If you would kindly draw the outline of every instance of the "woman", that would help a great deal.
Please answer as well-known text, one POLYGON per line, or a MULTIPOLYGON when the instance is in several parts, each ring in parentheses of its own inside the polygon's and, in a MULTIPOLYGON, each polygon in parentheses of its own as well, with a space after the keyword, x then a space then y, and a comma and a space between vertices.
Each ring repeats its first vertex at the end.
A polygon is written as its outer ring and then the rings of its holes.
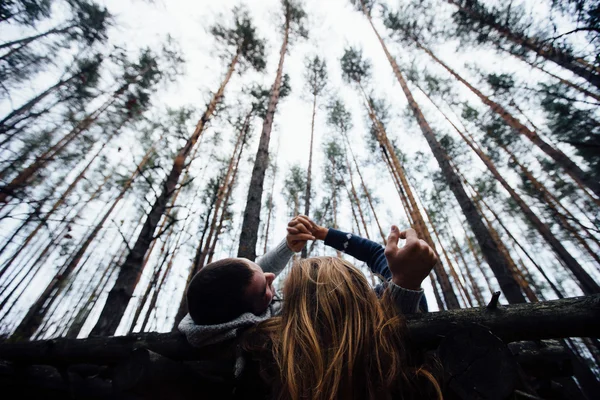
MULTIPOLYGON (((440 387, 433 375, 423 367, 423 362, 407 344, 405 319, 396 310, 396 300, 387 289, 379 300, 365 277, 356 267, 341 258, 320 257, 296 261, 283 286, 285 302, 280 316, 261 323, 248 334, 246 347, 255 357, 265 393, 276 399, 442 399, 440 387)), ((252 390, 247 386, 238 389, 247 394, 252 390)), ((246 384, 251 382, 246 376, 246 384)))

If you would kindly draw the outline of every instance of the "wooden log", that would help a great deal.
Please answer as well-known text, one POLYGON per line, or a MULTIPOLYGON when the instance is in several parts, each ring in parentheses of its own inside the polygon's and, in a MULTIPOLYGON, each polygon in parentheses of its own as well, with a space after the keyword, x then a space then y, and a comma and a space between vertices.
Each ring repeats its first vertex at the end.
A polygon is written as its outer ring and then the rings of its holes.
MULTIPOLYGON (((573 337, 600 337, 600 295, 590 296, 527 304, 474 308, 422 314, 407 315, 407 325, 414 342, 425 348, 435 348, 448 332, 460 327, 476 324, 486 327, 506 343, 518 341, 551 339, 573 337)), ((0 343, 0 359, 29 364, 69 365, 79 363, 114 364, 130 356, 131 352, 137 348, 144 348, 174 360, 198 360, 225 357, 224 351, 231 347, 229 343, 197 349, 188 344, 184 336, 178 333, 151 333, 122 337, 97 337, 85 339, 62 339, 28 342, 0 343)))
POLYGON ((459 327, 474 323, 485 326, 506 343, 518 341, 552 339, 572 337, 600 337, 600 294, 588 296, 564 299, 544 302, 480 308, 474 308, 423 314, 415 314, 407 317, 407 322, 411 335, 416 342, 426 347, 435 347, 447 332, 459 327))
POLYGON ((571 356, 560 342, 552 340, 547 341, 531 342, 522 342, 510 343, 508 346, 516 360, 527 374, 529 376, 537 378, 544 378, 569 377, 573 375, 573 366, 571 360, 571 356))

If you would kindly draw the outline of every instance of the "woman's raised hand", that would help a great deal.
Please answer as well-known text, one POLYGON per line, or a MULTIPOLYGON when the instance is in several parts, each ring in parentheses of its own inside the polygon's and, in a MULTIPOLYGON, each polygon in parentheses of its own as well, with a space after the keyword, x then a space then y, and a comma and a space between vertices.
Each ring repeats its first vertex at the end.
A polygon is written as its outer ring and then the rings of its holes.
POLYGON ((392 281, 396 284, 406 289, 415 290, 419 290, 423 281, 429 274, 433 267, 438 261, 436 254, 428 244, 423 240, 419 239, 414 229, 410 229, 400 232, 397 226, 393 226, 385 248, 385 254, 392 276, 392 281), (398 243, 399 239, 407 239, 403 247, 398 247, 398 243))

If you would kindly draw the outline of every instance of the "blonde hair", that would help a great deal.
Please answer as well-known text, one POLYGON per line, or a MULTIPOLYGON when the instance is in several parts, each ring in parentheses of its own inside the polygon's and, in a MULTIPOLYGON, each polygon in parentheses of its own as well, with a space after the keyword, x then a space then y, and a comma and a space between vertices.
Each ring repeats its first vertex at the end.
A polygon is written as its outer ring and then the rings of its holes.
POLYGON ((421 366, 413 366, 405 346, 406 341, 404 335, 406 331, 404 318, 396 312, 388 292, 379 300, 363 274, 351 264, 339 258, 320 257, 297 261, 291 270, 283 286, 284 302, 281 316, 266 321, 256 327, 254 332, 267 339, 267 346, 275 363, 276 398, 297 400, 304 399, 328 399, 443 398, 438 383, 431 373, 421 366), (424 398, 424 390, 431 393, 424 398))

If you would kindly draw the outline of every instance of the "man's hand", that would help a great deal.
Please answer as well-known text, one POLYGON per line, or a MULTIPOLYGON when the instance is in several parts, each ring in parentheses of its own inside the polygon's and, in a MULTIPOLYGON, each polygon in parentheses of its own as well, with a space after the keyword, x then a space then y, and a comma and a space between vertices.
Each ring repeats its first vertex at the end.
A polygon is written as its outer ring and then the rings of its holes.
POLYGON ((311 231, 312 226, 311 225, 310 220, 303 216, 298 216, 289 221, 287 229, 288 233, 286 237, 287 244, 290 249, 295 252, 299 252, 303 249, 306 244, 308 240, 315 240, 315 238, 311 231))
POLYGON ((419 290, 422 282, 428 275, 438 260, 432 248, 423 240, 419 239, 414 229, 408 229, 402 232, 395 226, 393 226, 385 248, 385 254, 392 276, 392 281, 396 284, 406 289, 415 290, 419 290), (406 239, 405 245, 401 248, 397 247, 399 239, 406 239))
POLYGON ((288 234, 296 234, 304 232, 305 234, 307 231, 315 237, 310 240, 325 240, 329 229, 318 225, 308 217, 304 215, 298 215, 288 223, 288 229, 287 227, 288 234))

